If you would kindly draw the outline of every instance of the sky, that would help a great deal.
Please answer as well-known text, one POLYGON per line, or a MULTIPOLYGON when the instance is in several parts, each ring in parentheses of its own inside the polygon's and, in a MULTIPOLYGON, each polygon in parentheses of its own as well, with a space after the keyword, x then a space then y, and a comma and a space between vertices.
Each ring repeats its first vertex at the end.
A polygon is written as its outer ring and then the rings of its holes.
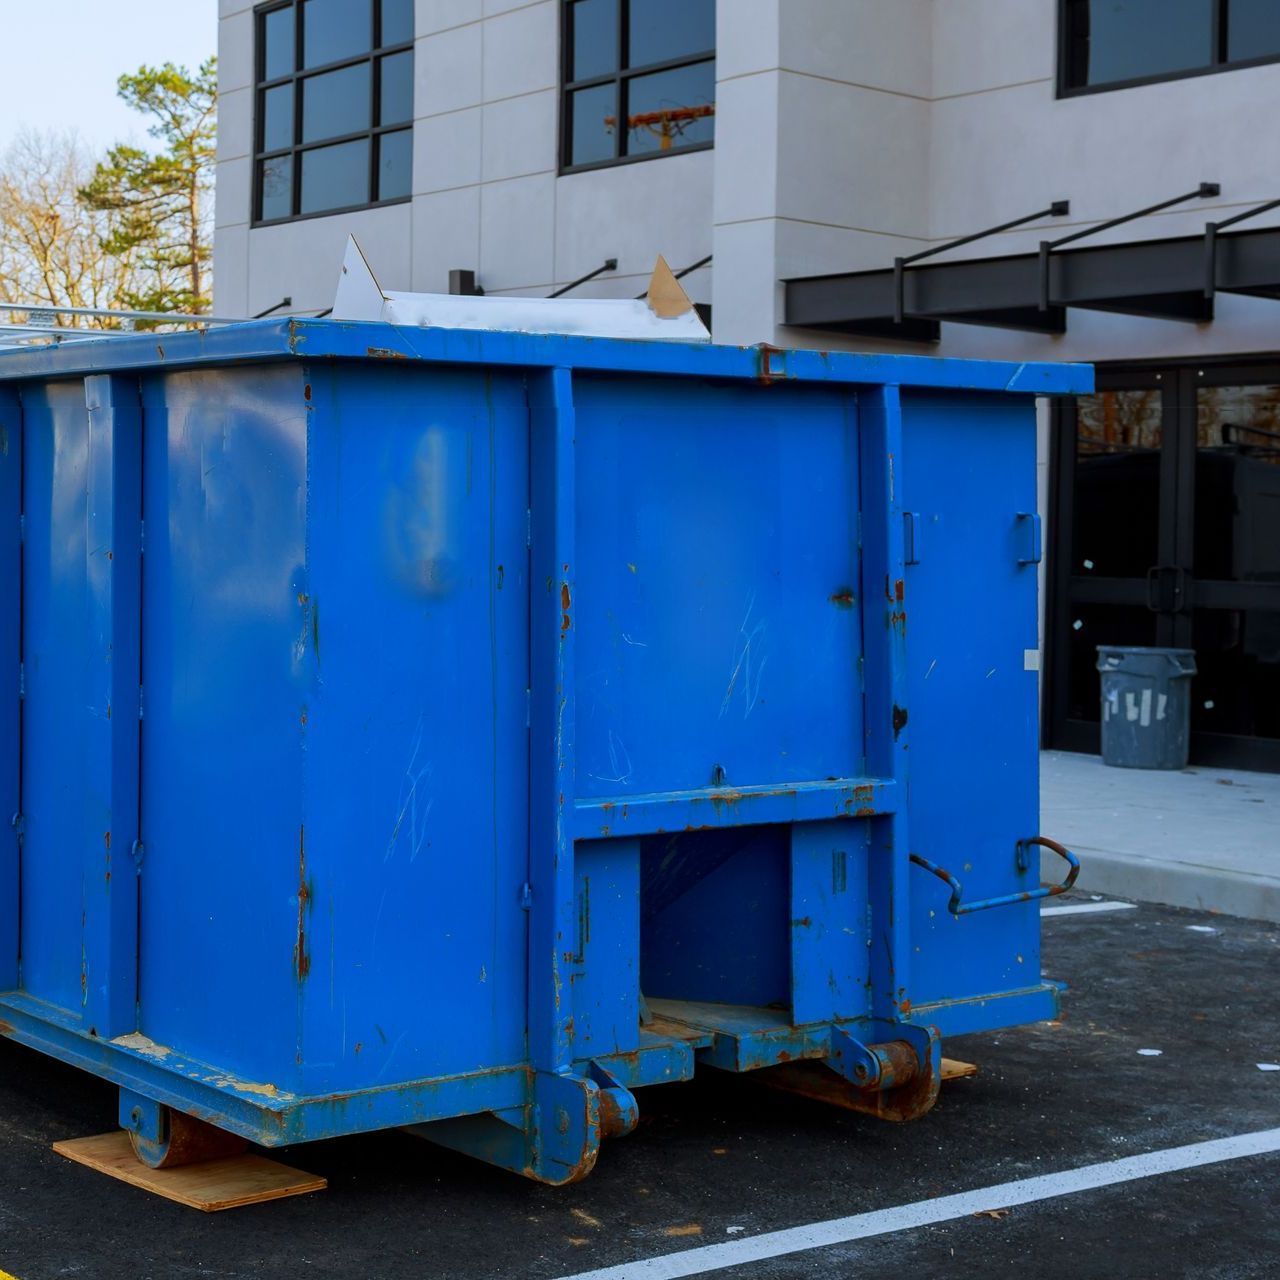
POLYGON ((0 152, 24 126, 42 129, 75 129, 92 148, 99 149, 118 141, 146 142, 145 121, 116 98, 115 85, 119 75, 145 63, 153 65, 170 61, 193 68, 216 51, 218 0, 34 0, 0 0, 0 82, 4 87, 4 110, 0 114, 0 152))

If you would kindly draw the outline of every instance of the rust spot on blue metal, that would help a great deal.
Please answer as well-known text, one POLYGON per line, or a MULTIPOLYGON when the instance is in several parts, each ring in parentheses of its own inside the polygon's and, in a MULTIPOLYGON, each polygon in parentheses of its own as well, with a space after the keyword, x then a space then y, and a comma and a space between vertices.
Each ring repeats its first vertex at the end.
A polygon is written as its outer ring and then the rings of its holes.
POLYGON ((409 358, 406 353, 383 347, 368 347, 367 354, 370 358, 377 359, 404 360, 409 358))
POLYGON ((892 711, 892 723, 895 741, 897 740, 901 732, 906 726, 908 722, 908 713, 906 709, 898 706, 895 704, 892 711))
POLYGON ((299 825, 299 869, 297 933, 294 951, 294 965, 299 982, 308 978, 311 966, 311 958, 307 947, 306 924, 312 901, 313 892, 306 873, 305 836, 305 826, 299 825))
POLYGON ((562 613, 561 630, 562 634, 568 632, 571 626, 571 594, 568 582, 562 582, 560 594, 562 613))
POLYGON ((757 346, 758 380, 762 385, 769 386, 778 378, 784 376, 782 369, 774 365, 775 357, 784 357, 785 353, 779 349, 766 343, 757 346))
POLYGON ((830 602, 839 608, 846 609, 851 609, 855 601, 855 597, 851 588, 847 587, 843 587, 829 597, 830 602))

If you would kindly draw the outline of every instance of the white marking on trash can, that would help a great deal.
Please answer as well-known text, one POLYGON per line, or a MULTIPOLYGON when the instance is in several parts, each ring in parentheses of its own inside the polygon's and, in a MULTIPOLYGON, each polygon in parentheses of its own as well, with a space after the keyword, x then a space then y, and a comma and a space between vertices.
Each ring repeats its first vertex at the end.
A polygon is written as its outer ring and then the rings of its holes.
POLYGON ((1152 690, 1147 688, 1142 691, 1141 704, 1140 723, 1142 727, 1149 727, 1151 723, 1152 695, 1152 690))

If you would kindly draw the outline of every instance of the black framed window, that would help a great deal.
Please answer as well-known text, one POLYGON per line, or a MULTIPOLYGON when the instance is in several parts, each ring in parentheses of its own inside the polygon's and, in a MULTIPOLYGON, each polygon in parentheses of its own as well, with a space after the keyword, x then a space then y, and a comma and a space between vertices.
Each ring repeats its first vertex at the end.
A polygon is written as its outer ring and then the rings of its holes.
POLYGON ((574 171, 657 157, 671 152, 701 149, 713 146, 715 114, 715 0, 562 0, 561 171, 574 171))
POLYGON ((278 222, 405 200, 411 195, 413 92, 414 0, 285 0, 256 9, 256 86, 253 215, 255 223, 278 222))
POLYGON ((1060 92, 1067 94, 1113 89, 1280 59, 1280 4, 1275 0, 1061 0, 1060 92))

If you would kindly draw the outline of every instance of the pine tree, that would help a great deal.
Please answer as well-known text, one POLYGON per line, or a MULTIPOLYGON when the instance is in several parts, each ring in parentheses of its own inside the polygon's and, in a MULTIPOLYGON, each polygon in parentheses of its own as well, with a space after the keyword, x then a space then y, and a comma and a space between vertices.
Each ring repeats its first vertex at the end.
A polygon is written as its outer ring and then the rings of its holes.
POLYGON ((112 232, 102 245, 106 254, 136 262, 141 280, 124 301, 130 309, 203 313, 209 308, 210 288, 212 192, 216 142, 216 60, 210 57, 194 74, 169 62, 157 68, 144 66, 118 80, 118 95, 132 108, 153 119, 147 133, 163 145, 155 152, 123 143, 111 148, 79 195, 87 208, 112 215, 112 232))

